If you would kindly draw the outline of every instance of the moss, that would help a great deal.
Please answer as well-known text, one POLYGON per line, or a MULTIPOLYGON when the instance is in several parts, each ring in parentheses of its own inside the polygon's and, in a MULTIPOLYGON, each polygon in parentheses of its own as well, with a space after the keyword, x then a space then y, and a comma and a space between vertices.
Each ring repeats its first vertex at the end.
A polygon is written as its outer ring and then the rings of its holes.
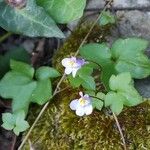
MULTIPOLYGON (((97 150, 102 149, 106 150, 110 150, 114 149, 121 150, 122 146, 121 139, 114 121, 112 117, 107 115, 103 112, 94 111, 92 115, 84 117, 77 117, 74 112, 69 109, 69 105, 70 101, 79 96, 75 94, 79 91, 70 89, 60 94, 55 97, 55 101, 52 103, 50 105, 34 129, 29 139, 33 145, 36 150, 68 150, 72 149, 79 150, 77 149, 90 150, 94 149, 97 150)), ((127 144, 130 150, 134 149, 141 150, 145 148, 150 149, 150 141, 149 143, 150 136, 146 129, 146 122, 148 118, 148 107, 150 110, 150 105, 144 103, 136 107, 125 110, 118 118, 123 130, 127 144)), ((30 114, 29 120, 36 116, 35 113, 32 115, 30 114)), ((25 150, 28 150, 29 148, 27 143, 25 150)), ((33 107, 31 112, 35 112, 35 110, 33 107)))
MULTIPOLYGON (((52 101, 32 132, 29 138, 31 142, 34 149, 39 150, 122 150, 122 142, 113 117, 108 113, 110 112, 102 111, 103 112, 95 111, 89 116, 81 117, 77 117, 74 112, 69 109, 69 104, 72 99, 78 98, 78 94, 79 90, 75 89, 68 88, 56 96, 53 101, 52 101)), ((146 102, 138 106, 123 111, 118 117, 121 126, 123 130, 128 147, 131 150, 139 150, 150 149, 150 136, 146 126, 150 124, 149 120, 150 114, 150 105, 146 102)), ((82 40, 85 36, 89 30, 89 26, 83 26, 82 28, 78 28, 71 36, 64 45, 58 52, 54 58, 53 63, 59 70, 63 71, 60 65, 60 61, 65 57, 74 53, 77 49, 82 40)), ((100 40, 101 41, 105 41, 105 36, 109 31, 96 26, 87 42, 100 40)), ((40 109, 36 107, 32 107, 28 119, 31 124, 35 120, 35 116, 39 113, 40 109)), ((23 149, 25 150, 29 150, 29 145, 27 142, 23 149)), ((62 87, 66 86, 66 82, 64 82, 62 87)))
MULTIPOLYGON (((73 56, 78 49, 83 40, 87 34, 91 27, 91 24, 85 25, 84 24, 75 29, 75 30, 67 40, 64 44, 63 47, 58 50, 56 54, 53 58, 53 66, 54 66, 58 69, 62 71, 63 70, 60 64, 61 61, 64 57, 69 56, 73 56)), ((99 43, 100 42, 105 42, 106 40, 106 36, 109 35, 110 31, 110 27, 108 26, 104 28, 103 26, 103 28, 98 25, 96 25, 92 32, 85 42, 86 43, 95 42, 99 43)))

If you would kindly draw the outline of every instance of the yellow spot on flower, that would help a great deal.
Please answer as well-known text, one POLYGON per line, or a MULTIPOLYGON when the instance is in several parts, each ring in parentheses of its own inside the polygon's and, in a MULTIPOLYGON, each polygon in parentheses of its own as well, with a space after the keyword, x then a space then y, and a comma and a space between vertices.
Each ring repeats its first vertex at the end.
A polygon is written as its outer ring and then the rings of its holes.
POLYGON ((72 67, 75 63, 74 61, 70 61, 69 63, 72 67))
POLYGON ((84 106, 86 104, 86 100, 84 98, 80 98, 79 100, 79 104, 82 106, 84 106))

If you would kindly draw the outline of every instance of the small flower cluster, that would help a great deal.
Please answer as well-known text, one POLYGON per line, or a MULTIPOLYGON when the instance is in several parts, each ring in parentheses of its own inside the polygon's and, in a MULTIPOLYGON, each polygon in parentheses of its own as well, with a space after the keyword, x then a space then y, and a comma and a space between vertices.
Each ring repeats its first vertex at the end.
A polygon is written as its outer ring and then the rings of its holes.
MULTIPOLYGON (((93 109, 91 99, 89 95, 87 94, 83 95, 82 91, 81 93, 80 91, 79 94, 81 97, 78 99, 72 100, 70 104, 70 108, 73 110, 75 110, 76 114, 76 115, 81 116, 86 115, 90 115, 92 113, 93 109)), ((62 64, 65 68, 65 74, 69 75, 70 74, 72 73, 72 76, 75 78, 76 75, 78 70, 85 64, 88 63, 83 59, 77 59, 76 57, 73 57, 69 58, 65 58, 62 60, 62 64)))

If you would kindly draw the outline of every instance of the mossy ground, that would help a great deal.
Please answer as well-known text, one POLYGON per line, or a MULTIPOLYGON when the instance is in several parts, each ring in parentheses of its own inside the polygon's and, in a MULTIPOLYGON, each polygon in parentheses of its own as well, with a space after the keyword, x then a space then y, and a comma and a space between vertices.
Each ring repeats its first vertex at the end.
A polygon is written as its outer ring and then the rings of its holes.
MULTIPOLYGON (((113 118, 108 112, 103 110, 102 112, 96 111, 89 116, 81 117, 77 117, 74 113, 74 111, 70 111, 69 104, 71 100, 79 97, 78 95, 79 89, 69 88, 55 96, 53 100, 48 107, 32 132, 29 138, 35 150, 122 150, 122 140, 120 139, 120 135, 117 129, 117 127, 113 118)), ((148 132, 148 125, 150 125, 150 105, 146 102, 140 105, 129 109, 125 109, 118 117, 121 126, 128 146, 129 150, 141 150, 150 149, 150 135, 148 132)), ((53 60, 53 65, 63 72, 63 70, 60 64, 62 58, 67 56, 71 56, 77 49, 85 36, 89 30, 89 26, 85 26, 77 29, 66 42, 62 48, 58 52, 55 56, 53 60)), ((91 35, 86 42, 94 41, 99 42, 105 41, 105 37, 109 31, 107 27, 107 29, 103 29, 98 26, 96 26, 91 35)), ((32 123, 40 110, 39 107, 32 107, 29 115, 28 120, 32 123)), ((29 145, 27 142, 23 149, 25 150, 29 150, 29 145)), ((67 81, 65 81, 62 86, 64 87, 67 86, 67 81)))

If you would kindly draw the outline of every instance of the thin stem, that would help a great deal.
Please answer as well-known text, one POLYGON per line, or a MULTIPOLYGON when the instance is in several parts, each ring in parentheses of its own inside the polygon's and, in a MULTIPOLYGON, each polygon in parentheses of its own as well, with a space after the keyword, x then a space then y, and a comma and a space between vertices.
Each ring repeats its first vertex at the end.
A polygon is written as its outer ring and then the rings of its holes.
MULTIPOLYGON (((35 120, 28 132, 22 142, 18 149, 18 150, 22 150, 21 149, 24 145, 33 129, 40 118, 48 106, 50 102, 47 102, 43 107, 41 111, 35 120)), ((83 40, 76 52, 74 56, 77 56, 79 52, 79 50, 83 45, 87 39, 94 28, 99 19, 101 18, 102 14, 101 12, 100 14, 96 20, 91 27, 89 31, 83 40)), ((59 87, 65 78, 66 76, 65 72, 62 77, 58 83, 55 90, 54 89, 53 97, 56 95, 59 88, 59 87)), ((103 10, 104 11, 105 11, 107 7, 112 1, 113 0, 110 0, 105 6, 103 10)))
POLYGON ((5 40, 10 36, 13 34, 9 32, 7 32, 7 33, 0 37, 0 43, 1 43, 5 40))
POLYGON ((68 86, 60 90, 58 90, 56 94, 60 93, 64 91, 70 87, 68 86))
MULTIPOLYGON (((43 107, 39 114, 32 125, 27 134, 23 140, 21 144, 18 149, 18 150, 22 150, 21 149, 25 143, 33 129, 40 118, 48 106, 50 102, 47 102, 43 107)), ((63 75, 57 85, 54 92, 52 97, 53 97, 59 92, 57 92, 59 88, 60 85, 65 78, 66 74, 63 74, 63 75)))
POLYGON ((127 150, 125 139, 121 128, 118 120, 116 115, 113 113, 113 116, 116 122, 116 124, 118 128, 120 134, 123 144, 124 150, 127 150))

